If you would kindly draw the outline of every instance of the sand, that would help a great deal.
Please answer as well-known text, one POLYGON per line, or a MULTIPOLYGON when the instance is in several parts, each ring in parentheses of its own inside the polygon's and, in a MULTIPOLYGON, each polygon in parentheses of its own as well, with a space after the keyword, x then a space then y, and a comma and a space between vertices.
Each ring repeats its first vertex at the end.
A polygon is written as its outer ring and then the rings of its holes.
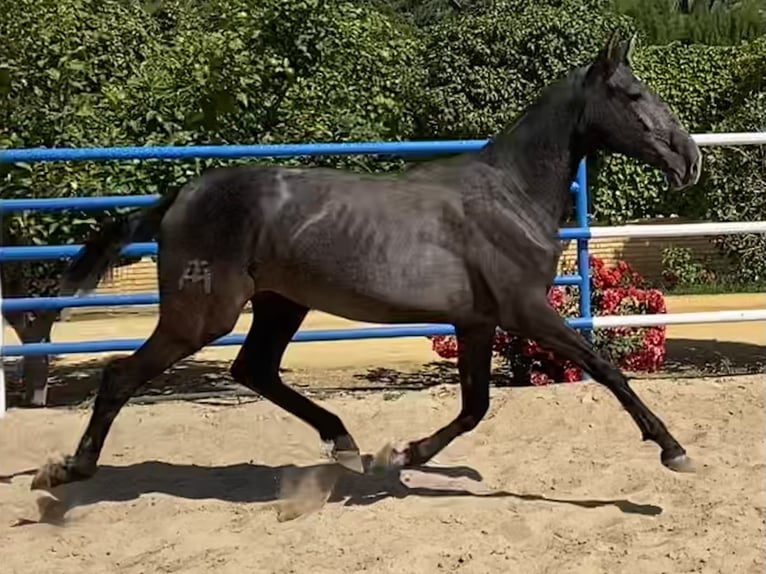
MULTIPOLYGON (((42 523, 28 475, 20 474, 0 484, 0 570, 5 573, 275 572, 340 573, 363 572, 684 573, 689 572, 762 573, 764 564, 764 383, 762 375, 724 378, 637 381, 634 387, 661 416, 699 464, 697 475, 677 475, 661 467, 655 445, 641 442, 630 418, 602 388, 593 383, 535 388, 493 388, 493 406, 486 420, 473 432, 457 440, 433 461, 429 472, 414 470, 374 477, 355 477, 325 462, 317 436, 310 428, 266 402, 169 403, 127 406, 116 420, 95 478, 57 493, 70 508, 59 525, 42 523), (296 482, 304 489, 297 494, 289 486, 296 482)), ((348 393, 320 401, 344 419, 364 451, 374 452, 388 440, 414 439, 450 420, 458 406, 455 386, 435 386, 426 391, 391 393, 348 393)), ((16 410, 0 422, 0 474, 9 475, 36 466, 51 454, 68 452, 77 440, 89 413, 83 409, 16 410)))
MULTIPOLYGON (((88 419, 88 406, 10 410, 0 425, 0 573, 237 573, 491 573, 762 573, 766 567, 766 463, 764 375, 721 376, 737 372, 755 372, 766 355, 766 326, 763 322, 669 327, 669 368, 662 376, 633 381, 633 386, 687 448, 700 470, 694 475, 676 475, 661 467, 657 447, 641 441, 633 422, 606 391, 593 382, 537 388, 492 388, 492 410, 476 430, 456 440, 425 469, 359 477, 328 463, 313 429, 269 403, 249 398, 220 397, 218 385, 236 348, 207 348, 159 383, 161 392, 213 387, 218 398, 128 405, 120 414, 106 442, 99 473, 91 480, 57 490, 58 500, 29 490, 30 473, 49 457, 71 453, 88 419)), ((425 339, 295 344, 286 353, 286 379, 341 416, 365 453, 375 453, 389 441, 406 441, 427 435, 451 419, 460 407, 456 385, 441 384, 453 372, 437 368, 426 377, 423 365, 436 358, 425 339), (395 372, 370 377, 370 369, 394 368, 395 372)), ((53 341, 147 336, 155 324, 153 316, 61 322, 54 331, 53 341)), ((68 356, 54 364, 53 405, 76 405, 96 387, 104 355, 94 364, 82 367, 83 356, 68 356), (61 392, 76 389, 68 400, 61 392)), ((764 295, 669 298, 670 312, 763 307, 764 295)), ((313 313, 304 328, 339 328, 348 321, 313 313)), ((244 315, 236 331, 245 331, 251 317, 244 315)))

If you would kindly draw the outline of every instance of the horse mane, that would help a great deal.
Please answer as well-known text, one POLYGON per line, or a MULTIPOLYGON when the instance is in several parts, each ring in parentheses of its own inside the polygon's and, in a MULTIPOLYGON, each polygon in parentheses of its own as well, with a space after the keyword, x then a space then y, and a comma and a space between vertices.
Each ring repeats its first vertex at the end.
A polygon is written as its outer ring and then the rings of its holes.
MULTIPOLYGON (((550 109, 565 101, 579 101, 583 88, 583 80, 590 66, 583 66, 575 69, 565 76, 543 87, 527 106, 521 110, 490 139, 497 139, 513 134, 522 124, 523 119, 543 109, 550 109)), ((542 117, 548 121, 552 120, 549 115, 543 113, 542 117)))

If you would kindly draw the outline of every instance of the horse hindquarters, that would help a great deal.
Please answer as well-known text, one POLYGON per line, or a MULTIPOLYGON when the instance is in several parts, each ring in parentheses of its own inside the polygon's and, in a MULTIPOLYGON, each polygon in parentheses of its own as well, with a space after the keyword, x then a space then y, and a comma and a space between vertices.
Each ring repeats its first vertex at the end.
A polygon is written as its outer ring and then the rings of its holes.
POLYGON ((129 356, 113 359, 105 368, 88 425, 80 440, 75 454, 57 462, 49 463, 39 470, 32 483, 32 489, 49 489, 58 485, 88 478, 95 473, 102 448, 113 422, 122 408, 140 387, 159 375, 178 361, 189 356, 233 329, 245 303, 252 294, 252 281, 248 275, 229 264, 209 261, 196 257, 187 258, 188 252, 181 256, 166 244, 161 247, 159 260, 160 316, 154 331, 141 347, 129 356))

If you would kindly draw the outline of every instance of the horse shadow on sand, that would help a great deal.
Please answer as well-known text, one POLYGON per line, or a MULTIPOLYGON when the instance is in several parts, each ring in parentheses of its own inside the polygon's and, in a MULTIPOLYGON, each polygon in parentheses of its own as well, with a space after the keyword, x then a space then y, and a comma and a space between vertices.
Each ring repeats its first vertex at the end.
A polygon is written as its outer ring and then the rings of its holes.
MULTIPOLYGON (((667 343, 666 361, 662 372, 653 375, 633 374, 639 378, 654 378, 658 377, 689 378, 730 376, 765 373, 766 369, 766 347, 749 343, 711 340, 670 339, 667 343)), ((153 402, 164 399, 193 400, 237 396, 257 399, 253 392, 234 382, 229 375, 227 362, 195 358, 179 362, 145 386, 131 402, 153 402)), ((316 372, 292 372, 288 369, 282 369, 292 386, 311 397, 321 398, 335 394, 339 391, 392 392, 424 390, 437 385, 459 385, 459 379, 456 367, 452 362, 439 360, 425 364, 413 372, 404 372, 393 369, 375 368, 349 375, 354 384, 340 388, 324 385, 316 386, 316 372)), ((95 396, 107 359, 97 358, 78 362, 53 361, 49 380, 48 407, 77 406, 95 396)), ((24 388, 17 358, 6 358, 7 399, 9 408, 23 407, 24 388)), ((504 368, 496 368, 492 374, 492 385, 498 387, 527 385, 518 381, 504 368)))
MULTIPOLYGON (((364 454, 365 475, 355 474, 333 463, 317 464, 303 467, 292 465, 273 466, 248 463, 212 467, 151 461, 122 466, 103 465, 92 479, 58 487, 50 491, 56 503, 45 508, 39 501, 41 516, 39 522, 63 523, 65 514, 70 510, 103 502, 127 502, 139 499, 142 495, 159 494, 190 500, 217 500, 226 502, 272 504, 280 521, 291 519, 318 509, 326 503, 341 503, 345 506, 366 506, 391 498, 403 499, 409 497, 471 497, 477 499, 514 499, 518 501, 569 505, 589 509, 614 506, 625 514, 656 516, 664 512, 661 507, 649 504, 639 504, 623 499, 582 499, 556 498, 535 494, 526 494, 490 489, 483 482, 479 472, 468 466, 423 466, 402 470, 369 471, 373 457, 364 454)), ((33 474, 31 470, 0 478, 0 482, 9 482, 15 476, 33 474)), ((24 520, 17 525, 30 524, 38 521, 24 520)))

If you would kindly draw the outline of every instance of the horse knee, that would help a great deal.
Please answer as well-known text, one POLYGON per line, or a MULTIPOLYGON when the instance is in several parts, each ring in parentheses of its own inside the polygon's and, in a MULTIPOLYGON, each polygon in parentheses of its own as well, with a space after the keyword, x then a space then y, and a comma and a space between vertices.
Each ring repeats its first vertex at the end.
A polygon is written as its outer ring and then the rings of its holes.
POLYGON ((123 382, 125 378, 125 374, 129 367, 129 357, 120 357, 112 360, 107 363, 103 370, 99 390, 100 394, 104 396, 114 396, 119 395, 120 389, 124 386, 123 382))
POLYGON ((483 401, 472 405, 471 409, 465 410, 460 418, 461 425, 461 429, 464 432, 468 432, 477 427, 480 422, 481 422, 488 411, 489 407, 489 401, 483 401))
POLYGON ((246 361, 241 354, 236 357, 229 370, 229 372, 234 381, 241 384, 246 384, 248 381, 248 370, 246 361))
POLYGON ((232 364, 229 371, 234 381, 249 387, 253 387, 266 388, 272 385, 279 377, 278 367, 272 368, 261 358, 247 356, 249 355, 242 350, 232 364))

